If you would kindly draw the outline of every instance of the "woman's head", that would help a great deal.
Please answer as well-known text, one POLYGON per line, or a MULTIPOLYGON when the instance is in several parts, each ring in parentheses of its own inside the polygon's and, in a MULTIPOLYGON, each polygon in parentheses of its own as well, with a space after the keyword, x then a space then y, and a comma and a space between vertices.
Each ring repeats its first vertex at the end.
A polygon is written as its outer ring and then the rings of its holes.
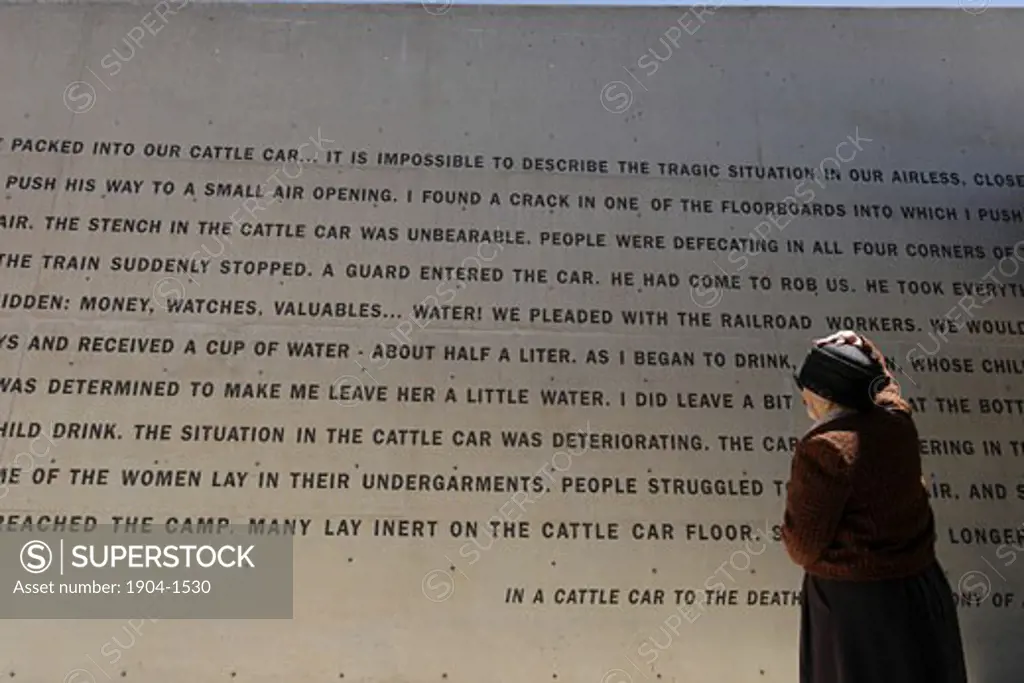
POLYGON ((809 415, 814 420, 818 420, 837 409, 843 408, 861 411, 869 410, 873 405, 873 393, 879 388, 878 381, 880 376, 884 377, 884 370, 864 349, 843 343, 821 345, 813 347, 794 377, 809 415))
POLYGON ((816 421, 821 419, 830 413, 840 408, 839 404, 823 397, 806 388, 800 390, 803 403, 811 420, 816 421))

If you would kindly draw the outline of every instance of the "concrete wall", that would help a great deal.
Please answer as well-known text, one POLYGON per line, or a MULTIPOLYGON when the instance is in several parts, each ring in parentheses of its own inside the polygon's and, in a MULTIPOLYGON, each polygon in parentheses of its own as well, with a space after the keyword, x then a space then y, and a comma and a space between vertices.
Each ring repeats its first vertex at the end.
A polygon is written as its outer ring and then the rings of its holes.
POLYGON ((151 611, 103 621, 4 621, 0 667, 19 681, 401 681, 784 682, 795 678, 800 574, 776 539, 793 438, 808 422, 792 398, 790 370, 811 338, 841 326, 865 331, 905 368, 901 386, 918 407, 944 563, 963 600, 962 619, 974 681, 1017 681, 1022 607, 1022 434, 1021 193, 1021 14, 1013 12, 733 10, 716 12, 449 8, 200 7, 168 2, 159 5, 10 7, 0 10, 0 147, 3 287, 0 296, 0 404, 5 418, 3 528, 42 515, 83 515, 104 524, 196 518, 296 520, 293 621, 170 621, 151 611), (95 396, 75 378, 179 382, 175 397, 95 396), (281 443, 189 439, 197 425, 282 427, 281 443), (422 474, 444 478, 444 490, 386 491, 363 488, 376 475, 422 474), (380 152, 468 155, 461 168, 381 166, 380 152), (124 471, 200 471, 195 487, 126 486, 124 471), (375 537, 374 522, 385 519, 435 521, 433 537, 375 537), (232 383, 280 383, 283 398, 231 398, 232 383), (306 488, 289 473, 339 473, 348 488, 306 488), (548 538, 550 529, 576 522, 613 539, 548 538), (592 160, 571 172, 538 171, 530 159, 592 160), (217 195, 217 183, 262 190, 261 199, 217 195), (120 218, 160 221, 159 231, 127 233, 120 218), (62 423, 114 424, 73 439, 62 423), (317 384, 318 399, 289 399, 292 384, 317 384), (68 339, 66 350, 33 350, 32 339, 68 339), (465 267, 447 284, 423 266, 465 267), (238 148, 225 158, 191 158, 216 145, 238 148), (472 229, 503 235, 503 244, 472 242, 472 229), (161 264, 172 271, 124 272, 124 264, 161 264), (350 277, 352 264, 383 266, 368 278, 350 277), (505 477, 541 482, 517 495, 505 477), (76 149, 25 142, 40 139, 85 143, 76 149), (290 355, 288 342, 307 342, 313 356, 290 355), (770 178, 744 177, 747 166, 774 169, 770 178), (587 311, 585 323, 558 322, 567 312, 587 311), (583 446, 557 441, 564 434, 590 435, 583 446), (362 188, 390 191, 370 199, 346 194, 362 188), (376 347, 416 358, 374 359, 376 347), (273 264, 307 270, 243 273, 273 264), (405 443, 374 444, 375 429, 405 443), (612 440, 647 435, 642 448, 612 440), (802 214, 772 219, 781 204, 802 214), (297 161, 273 153, 301 148, 297 161), (185 259, 198 273, 173 271, 185 259), (677 481, 699 493, 673 493, 677 481))

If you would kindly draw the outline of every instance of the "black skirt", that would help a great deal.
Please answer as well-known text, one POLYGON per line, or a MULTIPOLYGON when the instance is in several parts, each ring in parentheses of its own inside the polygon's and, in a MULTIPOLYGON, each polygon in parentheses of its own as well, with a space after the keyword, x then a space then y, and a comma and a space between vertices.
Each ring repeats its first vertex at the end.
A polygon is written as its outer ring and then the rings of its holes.
POLYGON ((922 573, 905 579, 865 582, 829 580, 805 575, 803 586, 800 643, 800 683, 968 683, 958 618, 951 588, 939 564, 935 563, 922 573))

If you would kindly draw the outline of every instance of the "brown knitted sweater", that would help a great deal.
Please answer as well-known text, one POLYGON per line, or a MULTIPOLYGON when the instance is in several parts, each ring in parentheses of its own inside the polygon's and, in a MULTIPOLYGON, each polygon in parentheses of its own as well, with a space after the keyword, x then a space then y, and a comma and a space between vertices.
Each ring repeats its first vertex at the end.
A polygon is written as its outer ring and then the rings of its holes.
MULTIPOLYGON (((782 539, 790 558, 808 573, 825 578, 862 581, 901 578, 918 573, 935 561, 935 522, 928 497, 923 485, 918 436, 909 404, 901 398, 898 385, 893 382, 875 401, 879 405, 870 412, 847 414, 814 428, 799 441, 794 454, 785 510, 782 539)), ((866 349, 884 365, 884 358, 873 343, 863 337, 866 349)))

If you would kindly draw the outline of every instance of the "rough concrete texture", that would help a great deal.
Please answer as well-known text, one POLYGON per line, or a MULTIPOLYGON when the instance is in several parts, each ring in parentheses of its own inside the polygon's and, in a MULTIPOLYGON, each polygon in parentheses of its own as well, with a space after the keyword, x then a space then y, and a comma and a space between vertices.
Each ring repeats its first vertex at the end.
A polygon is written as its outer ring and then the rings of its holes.
MULTIPOLYGON (((195 6, 166 1, 156 5, 9 6, 0 10, 0 268, 0 407, 5 412, 3 529, 56 514, 165 528, 169 520, 294 521, 294 612, 292 621, 169 621, 154 595, 120 620, 5 620, 0 666, 17 681, 427 681, 780 683, 795 680, 800 574, 776 540, 792 441, 808 425, 789 378, 809 340, 842 325, 866 332, 904 369, 899 381, 917 408, 943 561, 958 595, 973 681, 1017 681, 1022 607, 1022 471, 1021 152, 1021 13, 1001 11, 479 9, 430 4, 402 8, 195 6), (177 472, 166 486, 127 485, 125 472, 177 472)), ((22 573, 6 551, 1 594, 41 577, 22 573)), ((225 537, 189 535, 184 540, 221 544, 225 537)))

